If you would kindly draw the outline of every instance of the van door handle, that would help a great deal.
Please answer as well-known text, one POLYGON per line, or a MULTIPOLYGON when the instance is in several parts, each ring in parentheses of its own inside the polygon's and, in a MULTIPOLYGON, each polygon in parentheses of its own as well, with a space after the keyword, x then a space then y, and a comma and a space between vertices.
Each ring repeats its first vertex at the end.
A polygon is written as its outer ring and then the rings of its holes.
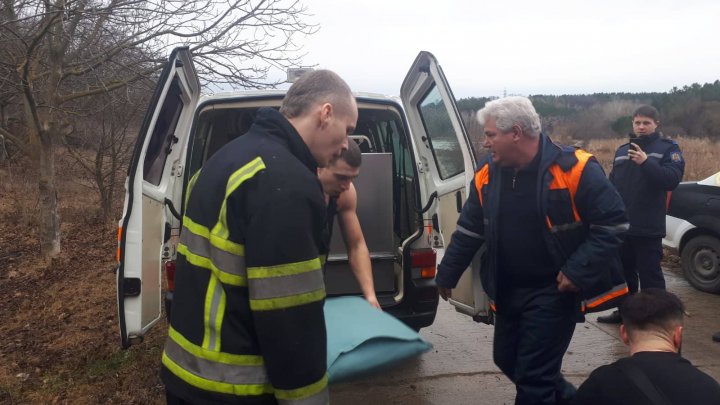
POLYGON ((461 213, 463 204, 462 197, 462 190, 458 190, 456 193, 456 202, 457 212, 460 213, 461 213))

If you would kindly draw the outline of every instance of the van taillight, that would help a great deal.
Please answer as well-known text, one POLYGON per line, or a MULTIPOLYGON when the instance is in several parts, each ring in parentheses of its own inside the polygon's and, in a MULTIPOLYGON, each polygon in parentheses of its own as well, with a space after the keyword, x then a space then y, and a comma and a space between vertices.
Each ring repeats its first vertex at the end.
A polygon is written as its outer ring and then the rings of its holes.
POLYGON ((117 234, 117 242, 116 257, 116 261, 119 263, 121 260, 121 247, 120 249, 121 244, 122 232, 122 227, 118 227, 117 234))
POLYGON ((174 283, 176 267, 176 262, 173 260, 165 262, 165 271, 167 282, 168 287, 168 291, 174 291, 174 283))
POLYGON ((422 249, 415 249, 410 252, 413 278, 422 278, 427 279, 434 278, 436 273, 436 251, 431 248, 426 248, 422 249))
POLYGON ((668 191, 666 197, 666 213, 669 212, 670 205, 672 196, 672 191, 668 191))

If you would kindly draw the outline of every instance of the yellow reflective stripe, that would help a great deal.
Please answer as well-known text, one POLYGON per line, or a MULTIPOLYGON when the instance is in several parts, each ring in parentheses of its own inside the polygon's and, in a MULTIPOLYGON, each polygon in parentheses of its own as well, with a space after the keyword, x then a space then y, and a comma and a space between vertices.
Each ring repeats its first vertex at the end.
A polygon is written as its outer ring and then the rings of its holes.
POLYGON ((290 390, 283 390, 275 388, 275 395, 277 399, 284 400, 296 400, 301 399, 315 395, 321 392, 326 389, 328 382, 328 376, 326 373, 321 379, 316 382, 304 387, 299 388, 290 390))
POLYGON ((189 251, 186 245, 179 244, 177 250, 178 253, 184 255, 187 261, 195 266, 203 268, 212 271, 214 276, 216 276, 222 283, 235 286, 247 286, 247 278, 240 275, 236 275, 225 272, 215 266, 209 258, 197 255, 189 251))
POLYGON ((185 350, 194 356, 200 358, 220 363, 234 365, 244 365, 248 366, 257 365, 264 365, 264 361, 261 355, 245 355, 225 353, 207 350, 189 341, 171 326, 168 331, 168 337, 185 350))
POLYGON ((202 169, 200 169, 191 177, 188 183, 187 189, 186 190, 185 207, 187 207, 190 195, 191 192, 200 174, 201 170, 202 169))
POLYGON ((229 235, 229 230, 227 224, 227 199, 241 184, 254 176, 258 172, 266 168, 260 156, 256 158, 243 166, 230 175, 227 182, 225 196, 221 206, 217 224, 212 228, 211 234, 216 235, 222 239, 227 239, 229 235))
POLYGON ((321 262, 319 258, 315 258, 310 260, 273 266, 253 267, 248 267, 247 271, 249 279, 254 279, 272 277, 276 277, 294 275, 315 270, 321 267, 321 262))
POLYGON ((174 374, 189 384, 201 389, 213 392, 235 395, 242 395, 246 396, 255 395, 271 394, 275 391, 270 384, 230 384, 206 379, 191 373, 185 370, 177 364, 164 353, 162 354, 162 363, 174 374))
POLYGON ((211 276, 208 286, 206 294, 204 312, 204 329, 205 331, 203 339, 202 347, 209 350, 220 351, 221 346, 220 336, 224 312, 219 309, 224 309, 224 304, 226 297, 224 290, 216 277, 211 276))
POLYGON ((211 245, 228 252, 237 255, 244 256, 245 251, 244 249, 244 245, 236 243, 225 238, 222 238, 217 235, 212 234, 208 228, 202 225, 196 223, 190 218, 184 215, 183 220, 183 226, 189 230, 194 234, 209 240, 211 245))
POLYGON ((250 308, 255 311, 275 310, 289 308, 307 304, 314 302, 320 301, 325 298, 326 294, 325 289, 323 288, 312 292, 285 297, 266 299, 250 299, 250 308))

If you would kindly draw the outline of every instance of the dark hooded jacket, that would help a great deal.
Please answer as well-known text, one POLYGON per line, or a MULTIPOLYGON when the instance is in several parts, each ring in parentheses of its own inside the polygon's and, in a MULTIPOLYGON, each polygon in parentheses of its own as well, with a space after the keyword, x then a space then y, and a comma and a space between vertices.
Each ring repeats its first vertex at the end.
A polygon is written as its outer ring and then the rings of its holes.
MULTIPOLYGON (((622 199, 607 178, 598 162, 587 152, 557 145, 541 133, 537 196, 539 217, 543 222, 541 236, 557 271, 563 272, 580 290, 577 301, 579 310, 585 312, 601 311, 616 306, 627 293, 617 249, 628 226, 622 199)), ((436 283, 443 288, 454 288, 478 249, 484 246, 487 250, 481 261, 480 274, 484 289, 492 301, 497 299, 500 268, 498 257, 498 218, 502 169, 488 161, 477 172, 451 241, 438 268, 436 283)))

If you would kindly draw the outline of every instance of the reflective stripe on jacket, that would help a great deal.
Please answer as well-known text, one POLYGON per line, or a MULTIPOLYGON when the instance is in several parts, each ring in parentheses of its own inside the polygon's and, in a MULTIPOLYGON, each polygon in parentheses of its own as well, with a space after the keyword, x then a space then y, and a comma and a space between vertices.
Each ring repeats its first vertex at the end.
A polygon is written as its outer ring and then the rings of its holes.
MULTIPOLYGON (((616 190, 605 176, 600 166, 589 153, 571 148, 562 148, 541 135, 539 152, 541 156, 540 170, 539 207, 546 231, 541 235, 558 270, 563 272, 581 291, 579 301, 580 309, 590 312, 603 310, 617 305, 619 301, 627 292, 617 251, 622 235, 628 228, 622 201, 616 190)), ((471 186, 471 192, 459 218, 457 231, 453 235, 438 270, 436 281, 440 286, 450 288, 455 287, 460 276, 467 267, 478 248, 484 243, 488 245, 488 253, 484 257, 481 269, 481 277, 485 291, 492 300, 496 300, 497 288, 497 250, 496 243, 500 177, 502 172, 491 163, 486 163, 479 169, 471 186)))
POLYGON ((328 404, 326 365, 326 335, 323 311, 325 291, 320 259, 325 207, 322 190, 316 175, 316 164, 309 151, 290 123, 275 110, 267 109, 258 111, 258 118, 249 132, 220 149, 189 182, 178 249, 173 308, 168 337, 162 357, 161 378, 170 392, 192 403, 287 404, 328 404))

